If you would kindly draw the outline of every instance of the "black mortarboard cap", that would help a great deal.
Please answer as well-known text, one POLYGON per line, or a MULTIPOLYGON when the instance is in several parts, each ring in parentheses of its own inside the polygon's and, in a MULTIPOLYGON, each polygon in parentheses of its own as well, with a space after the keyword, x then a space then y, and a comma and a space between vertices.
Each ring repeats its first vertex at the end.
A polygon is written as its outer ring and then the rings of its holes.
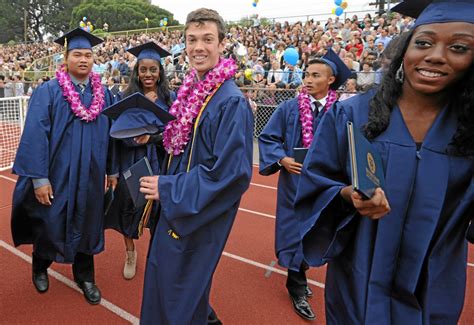
POLYGON ((143 59, 152 59, 158 61, 160 61, 162 57, 163 58, 172 54, 153 42, 149 42, 144 44, 131 48, 126 51, 130 52, 133 55, 137 57, 137 61, 139 61, 143 59))
POLYGON ((103 40, 80 28, 77 28, 63 35, 54 41, 54 42, 63 46, 67 46, 67 50, 80 49, 92 49, 92 47, 102 43, 103 40))
POLYGON ((435 23, 462 22, 474 23, 474 0, 406 0, 392 8, 392 10, 401 14, 415 18, 416 20, 413 28, 416 28, 417 26, 435 23))
POLYGON ((345 82, 349 77, 352 73, 351 71, 333 50, 329 48, 324 56, 318 59, 327 64, 331 69, 336 79, 333 84, 331 84, 330 88, 335 90, 345 83, 345 82))
POLYGON ((102 113, 114 120, 109 134, 114 138, 129 138, 146 134, 151 134, 155 133, 170 121, 176 118, 161 108, 142 94, 137 92, 106 108, 102 113))

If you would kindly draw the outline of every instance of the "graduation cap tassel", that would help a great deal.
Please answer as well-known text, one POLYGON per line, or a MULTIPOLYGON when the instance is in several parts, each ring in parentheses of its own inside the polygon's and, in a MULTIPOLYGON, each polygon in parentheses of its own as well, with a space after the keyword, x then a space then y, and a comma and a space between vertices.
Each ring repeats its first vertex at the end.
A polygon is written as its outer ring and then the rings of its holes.
POLYGON ((143 232, 143 228, 148 224, 149 218, 150 217, 153 205, 153 200, 148 200, 145 206, 138 228, 138 235, 139 237, 142 236, 143 232))
POLYGON ((67 73, 67 66, 66 64, 67 50, 68 52, 67 47, 67 37, 65 37, 64 40, 64 55, 63 53, 64 59, 64 69, 67 73))

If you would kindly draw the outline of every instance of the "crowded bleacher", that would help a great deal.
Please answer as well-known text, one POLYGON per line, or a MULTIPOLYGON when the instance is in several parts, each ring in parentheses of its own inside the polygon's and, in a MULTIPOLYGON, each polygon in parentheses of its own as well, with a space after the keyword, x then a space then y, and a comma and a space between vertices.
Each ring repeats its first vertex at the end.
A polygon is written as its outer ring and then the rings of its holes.
MULTIPOLYGON (((340 17, 329 18, 324 22, 312 20, 290 24, 286 21, 267 25, 262 25, 256 17, 250 27, 234 24, 229 28, 225 56, 232 56, 238 60, 240 69, 235 78, 241 87, 295 89, 301 85, 304 70, 310 56, 323 56, 327 48, 331 47, 354 73, 341 90, 347 92, 343 97, 349 97, 357 91, 362 91, 379 82, 384 62, 383 54, 390 41, 413 24, 413 19, 394 13, 373 16, 366 14, 362 19, 355 14, 352 18, 340 19, 340 17), (295 67, 286 65, 283 59, 283 52, 289 47, 293 47, 299 52, 299 60, 295 67)), ((125 50, 152 40, 172 52, 174 58, 167 58, 164 63, 166 74, 171 86, 176 87, 180 85, 188 68, 188 62, 183 51, 184 45, 183 31, 179 29, 167 29, 163 31, 126 36, 122 35, 108 35, 104 43, 98 47, 93 71, 102 74, 102 83, 108 85, 110 89, 122 90, 126 87, 135 58, 125 50)), ((62 56, 61 47, 52 42, 36 43, 0 46, 0 97, 30 96, 37 84, 52 77, 62 56), (46 71, 37 79, 37 74, 27 74, 26 71, 46 71), (53 58, 49 60, 41 60, 41 58, 53 58)))

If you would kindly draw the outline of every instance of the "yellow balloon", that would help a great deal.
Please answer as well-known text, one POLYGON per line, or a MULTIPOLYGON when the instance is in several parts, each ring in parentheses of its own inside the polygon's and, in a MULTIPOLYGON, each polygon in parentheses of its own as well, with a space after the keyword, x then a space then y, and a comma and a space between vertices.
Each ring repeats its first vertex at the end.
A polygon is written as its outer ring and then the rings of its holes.
POLYGON ((252 80, 252 76, 253 74, 252 69, 248 68, 244 71, 244 75, 246 79, 251 80, 252 80))
POLYGON ((336 8, 333 8, 332 10, 332 14, 336 14, 335 13, 336 8))
POLYGON ((164 26, 167 26, 168 22, 166 21, 163 22, 164 26))
POLYGON ((346 2, 342 2, 340 6, 342 7, 340 8, 346 9, 348 5, 348 3, 346 2))

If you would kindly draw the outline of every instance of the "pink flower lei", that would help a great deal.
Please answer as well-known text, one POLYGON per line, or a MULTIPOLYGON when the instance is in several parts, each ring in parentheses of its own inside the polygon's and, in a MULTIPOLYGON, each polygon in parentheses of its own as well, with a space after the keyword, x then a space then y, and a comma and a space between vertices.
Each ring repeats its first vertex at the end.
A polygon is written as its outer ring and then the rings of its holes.
MULTIPOLYGON (((298 101, 300 122, 302 126, 302 143, 305 148, 309 148, 312 142, 313 138, 313 117, 310 96, 307 91, 306 87, 303 87, 298 96, 298 101)), ((332 105, 337 99, 337 91, 330 89, 328 93, 328 97, 324 108, 325 113, 332 105)))
POLYGON ((56 78, 63 91, 63 95, 71 107, 73 113, 82 120, 89 122, 94 121, 100 114, 104 107, 104 93, 100 75, 95 73, 91 73, 90 77, 93 94, 93 98, 90 107, 86 108, 81 101, 78 93, 77 93, 69 75, 65 69, 64 64, 56 73, 56 78))
POLYGON ((181 154, 188 143, 192 132, 195 120, 199 113, 207 96, 209 96, 216 88, 220 84, 226 80, 233 78, 237 70, 237 67, 233 59, 221 59, 213 69, 208 72, 203 80, 198 80, 196 69, 191 70, 186 76, 177 94, 177 98, 168 112, 177 118, 169 123, 168 123, 163 134, 163 141, 164 147, 169 154, 177 155, 181 154))

